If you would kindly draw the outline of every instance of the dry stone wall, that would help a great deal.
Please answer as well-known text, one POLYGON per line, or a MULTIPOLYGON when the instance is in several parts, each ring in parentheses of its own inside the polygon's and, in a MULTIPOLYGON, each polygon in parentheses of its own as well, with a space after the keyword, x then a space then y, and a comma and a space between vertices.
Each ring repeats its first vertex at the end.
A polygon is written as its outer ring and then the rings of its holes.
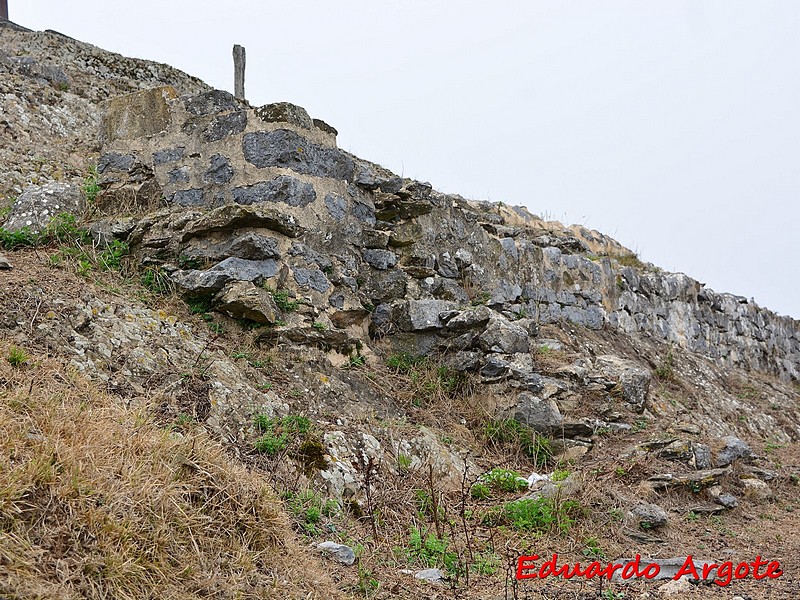
POLYGON ((769 372, 786 379, 800 379, 800 328, 797 321, 773 313, 744 298, 714 292, 682 273, 666 273, 632 259, 630 251, 597 232, 545 222, 523 209, 439 194, 426 183, 405 179, 336 148, 336 130, 286 102, 251 109, 220 90, 182 98, 169 86, 110 100, 102 126, 103 154, 98 165, 107 198, 155 185, 164 210, 122 226, 117 218, 114 231, 129 235, 144 262, 161 264, 187 295, 222 294, 230 302, 232 282, 242 281, 288 288, 308 298, 315 311, 298 318, 331 324, 328 334, 317 330, 311 341, 352 349, 352 338, 398 331, 422 353, 442 344, 468 362, 472 350, 513 354, 528 352, 526 337, 536 334, 537 324, 564 322, 592 329, 613 328, 631 334, 647 335, 732 365, 769 372), (489 307, 480 337, 460 322, 476 318, 476 304, 489 307))

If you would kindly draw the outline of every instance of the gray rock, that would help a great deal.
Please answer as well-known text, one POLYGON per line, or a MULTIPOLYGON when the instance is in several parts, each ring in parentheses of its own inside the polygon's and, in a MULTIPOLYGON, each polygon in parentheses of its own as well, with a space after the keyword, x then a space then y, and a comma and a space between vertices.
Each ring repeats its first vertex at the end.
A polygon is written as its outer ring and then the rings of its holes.
POLYGON ((438 279, 434 284, 431 290, 433 295, 438 299, 450 301, 460 304, 468 304, 469 298, 465 290, 459 284, 452 280, 448 279, 438 279))
POLYGON ((716 462, 716 467, 723 467, 731 464, 741 458, 748 458, 752 455, 752 451, 748 444, 742 440, 734 436, 728 436, 723 438, 724 446, 717 455, 716 462))
POLYGON ((324 271, 329 271, 332 267, 332 262, 329 256, 318 252, 307 246, 299 242, 293 242, 288 252, 290 256, 300 257, 308 264, 316 264, 324 271))
POLYGON ((347 202, 343 197, 332 194, 326 194, 324 201, 325 205, 328 211, 333 218, 340 221, 344 219, 347 213, 347 202))
POLYGON ((451 302, 430 299, 432 300, 410 300, 405 302, 402 307, 400 312, 399 323, 402 330, 409 331, 428 331, 442 328, 442 323, 440 318, 440 314, 452 309, 456 306, 451 302))
POLYGON ((312 122, 315 128, 334 136, 335 138, 338 134, 338 131, 332 126, 320 119, 314 118, 313 117, 312 122))
POLYGON ((80 186, 67 183, 50 182, 40 186, 28 186, 12 205, 3 227, 10 231, 17 231, 26 228, 32 233, 39 233, 45 230, 56 215, 66 213, 77 216, 83 211, 85 200, 83 191, 80 186))
POLYGON ((216 154, 210 157, 210 165, 203 177, 205 182, 217 184, 224 184, 229 182, 234 176, 234 170, 229 161, 224 155, 216 154))
POLYGON ((397 255, 390 251, 379 249, 365 249, 362 254, 365 261, 373 267, 382 270, 386 270, 397 265, 397 255))
POLYGON ((453 278, 457 278, 459 275, 459 269, 456 260, 447 252, 443 252, 437 259, 436 267, 438 272, 442 277, 453 278))
POLYGON ((304 129, 312 129, 315 125, 305 109, 301 107, 288 102, 279 102, 265 105, 255 110, 255 114, 264 122, 283 122, 291 124, 304 129))
POLYGON ((278 167, 288 168, 302 174, 349 181, 353 178, 354 164, 353 160, 337 148, 323 147, 310 142, 295 132, 283 129, 273 131, 248 133, 244 136, 243 143, 244 156, 247 161, 259 168, 278 167))
POLYGON ((492 380, 496 380, 507 375, 510 371, 510 363, 506 360, 498 356, 489 356, 484 365, 480 369, 480 373, 485 382, 492 380))
POLYGON ((133 154, 122 154, 113 152, 104 154, 98 159, 97 167, 97 171, 99 174, 103 174, 114 171, 119 172, 129 172, 133 166, 136 158, 133 154))
POLYGON ((414 575, 414 578, 420 580, 425 581, 432 584, 436 584, 440 585, 444 583, 445 578, 444 573, 439 569, 434 568, 417 571, 414 575))
POLYGON ((227 284, 215 299, 215 309, 234 318, 245 319, 259 323, 270 324, 275 323, 277 316, 277 309, 272 294, 248 281, 235 281, 227 284))
POLYGON ((557 406, 552 400, 544 400, 527 392, 523 392, 518 395, 517 403, 513 410, 513 418, 517 421, 532 428, 538 432, 543 433, 550 433, 560 427, 563 419, 557 406))
POLYGON ((153 163, 156 165, 160 165, 175 162, 183 158, 185 154, 185 147, 178 147, 169 149, 159 150, 153 153, 153 163))
POLYGON ((482 357, 480 353, 471 351, 459 351, 454 354, 445 357, 445 364, 449 367, 457 371, 476 371, 480 366, 482 357))
POLYGON ((10 269, 13 267, 4 255, 0 253, 0 270, 5 270, 10 269))
POLYGON ((222 206, 209 211, 190 223, 183 232, 181 236, 181 242, 186 242, 197 237, 202 237, 214 232, 225 232, 245 228, 264 228, 276 231, 292 238, 300 236, 305 230, 294 217, 274 208, 261 205, 247 206, 236 204, 222 206))
POLYGON ((635 411, 643 412, 651 380, 650 371, 643 368, 635 362, 610 355, 596 356, 596 365, 602 374, 618 382, 623 400, 630 404, 635 411))
POLYGON ((316 193, 313 186, 289 176, 280 176, 269 181, 257 183, 253 185, 234 188, 232 192, 234 200, 239 205, 249 205, 267 202, 278 203, 284 203, 290 206, 301 207, 308 205, 316 200, 316 193))
POLYGON ((497 315, 493 315, 486 327, 485 331, 479 336, 479 343, 482 349, 487 352, 491 352, 509 354, 528 352, 530 348, 528 334, 526 330, 497 315))
POLYGON ((197 239, 191 240, 189 245, 183 250, 182 254, 190 258, 200 258, 214 261, 223 260, 230 257, 235 257, 252 260, 261 260, 271 258, 280 258, 280 253, 277 241, 273 238, 267 237, 257 233, 250 231, 216 244, 210 244, 207 239, 197 239))
POLYGON ((190 174, 188 166, 182 166, 171 170, 167 172, 167 184, 182 183, 188 183, 190 180, 190 174))
POLYGON ((375 305, 401 299, 405 297, 407 287, 406 276, 402 271, 396 270, 390 270, 386 271, 372 271, 368 276, 361 288, 364 293, 370 300, 375 305))
POLYGON ((693 442, 692 447, 695 469, 708 469, 713 467, 710 448, 704 444, 693 442))
POLYGON ((748 477, 740 480, 744 488, 744 495, 749 499, 758 502, 764 502, 772 499, 774 495, 769 485, 765 482, 755 478, 748 477))
POLYGON ((675 440, 658 451, 658 456, 670 460, 675 460, 685 462, 691 461, 694 457, 693 444, 687 440, 675 440))
POLYGON ((364 248, 373 249, 385 249, 388 245, 390 232, 380 230, 368 229, 364 229, 361 234, 361 244, 364 248))
POLYGON ((330 541, 326 541, 317 545, 316 547, 342 564, 349 566, 353 565, 356 557, 353 549, 348 546, 330 541))
POLYGON ((302 287, 309 287, 314 290, 323 293, 327 291, 331 285, 324 273, 317 269, 312 269, 294 268, 293 271, 294 278, 298 285, 302 287))
POLYGON ((736 497, 730 494, 724 493, 714 498, 715 502, 728 509, 732 509, 738 507, 738 501, 736 497))
POLYGON ((363 162, 358 162, 357 171, 355 178, 355 184, 362 188, 370 191, 374 191, 379 189, 383 192, 392 194, 403 188, 403 182, 402 178, 395 176, 383 177, 376 174, 374 168, 370 165, 363 162))
POLYGON ((233 95, 225 91, 219 90, 212 90, 185 99, 184 104, 185 108, 190 114, 199 116, 216 114, 233 110, 238 109, 238 104, 233 95))
POLYGON ((495 289, 494 289, 488 302, 488 306, 499 306, 508 303, 516 302, 522 292, 522 288, 517 284, 512 284, 505 281, 501 280, 495 289))
POLYGON ((112 243, 113 240, 126 240, 136 225, 136 220, 132 217, 120 217, 122 218, 108 219, 96 221, 89 227, 89 232, 95 242, 100 246, 105 247, 112 243))
POLYGON ((658 505, 652 504, 644 503, 638 505, 631 510, 632 517, 640 528, 646 530, 658 528, 666 525, 668 520, 666 511, 658 505))
POLYGON ((720 478, 730 473, 730 468, 725 468, 713 469, 675 475, 670 473, 654 475, 647 480, 650 487, 655 491, 660 491, 672 488, 679 487, 687 488, 693 491, 697 491, 701 489, 719 485, 720 478))
POLYGON ((201 189, 192 189, 188 190, 180 190, 175 192, 172 197, 172 203, 181 206, 191 207, 192 206, 202 206, 205 204, 203 190, 201 189))
POLYGON ((258 285, 268 278, 274 277, 277 273, 277 263, 271 259, 255 261, 231 257, 206 270, 180 270, 172 274, 172 279, 185 294, 192 295, 207 295, 218 292, 230 281, 252 281, 258 285))
POLYGON ((207 142, 212 142, 221 140, 231 135, 241 133, 245 130, 247 123, 247 114, 244 110, 237 112, 215 117, 207 126, 203 133, 203 140, 207 142))

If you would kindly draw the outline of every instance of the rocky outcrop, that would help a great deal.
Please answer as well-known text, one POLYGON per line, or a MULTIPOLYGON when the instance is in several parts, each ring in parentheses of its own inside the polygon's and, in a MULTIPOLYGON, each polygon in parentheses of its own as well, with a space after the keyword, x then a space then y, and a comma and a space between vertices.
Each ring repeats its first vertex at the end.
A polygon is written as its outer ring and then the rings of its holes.
MULTIPOLYGON (((512 355, 529 351, 529 330, 520 324, 530 318, 532 325, 568 323, 594 330, 609 328, 629 334, 643 334, 733 366, 766 371, 787 379, 800 377, 800 335, 797 322, 762 309, 743 298, 712 292, 686 275, 660 272, 598 233, 581 228, 556 228, 518 207, 513 208, 436 193, 428 184, 404 179, 337 149, 334 134, 316 125, 301 108, 284 103, 251 111, 225 92, 216 91, 180 98, 164 87, 113 99, 105 115, 102 130, 108 132, 99 167, 106 200, 146 185, 156 185, 170 210, 142 220, 131 237, 144 261, 168 263, 182 256, 201 256, 212 261, 237 259, 274 261, 258 278, 311 296, 314 306, 328 306, 333 314, 347 306, 370 311, 372 330, 391 327, 411 333, 437 336, 439 346, 491 355, 512 355), (480 328, 465 327, 471 304, 490 308, 488 322, 480 328), (225 241, 231 236, 269 239, 263 247, 225 241)), ((602 367, 620 386, 624 400, 641 411, 650 375, 634 364, 616 364, 612 356, 602 367)), ((178 271, 173 278, 188 293, 215 293, 229 281, 239 279, 224 265, 205 271, 178 271)), ((435 347, 421 338, 417 350, 435 347)))

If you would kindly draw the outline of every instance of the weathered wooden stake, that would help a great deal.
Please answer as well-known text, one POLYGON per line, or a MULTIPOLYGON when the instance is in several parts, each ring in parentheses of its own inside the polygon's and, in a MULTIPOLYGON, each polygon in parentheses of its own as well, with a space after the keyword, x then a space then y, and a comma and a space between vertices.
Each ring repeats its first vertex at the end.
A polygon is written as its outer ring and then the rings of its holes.
MULTIPOLYGON (((245 100, 245 87, 244 89, 245 75, 246 53, 243 46, 237 44, 233 46, 234 72, 234 96, 238 99, 245 100)), ((0 0, 4 2, 6 0, 0 0)))
POLYGON ((0 20, 9 20, 8 9, 8 4, 7 0, 0 0, 0 20))

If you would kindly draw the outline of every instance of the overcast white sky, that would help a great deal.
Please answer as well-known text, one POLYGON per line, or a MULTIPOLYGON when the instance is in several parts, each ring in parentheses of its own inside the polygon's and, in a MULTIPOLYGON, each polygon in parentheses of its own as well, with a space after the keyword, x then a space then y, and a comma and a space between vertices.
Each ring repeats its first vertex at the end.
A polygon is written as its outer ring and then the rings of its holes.
POLYGON ((800 2, 760 0, 507 1, 396 1, 140 0, 122 3, 97 0, 8 0, 11 19, 32 29, 53 29, 112 51, 172 64, 220 88, 232 90, 232 44, 247 46, 247 97, 254 105, 286 100, 300 105, 339 129, 339 146, 406 176, 430 181, 438 190, 525 206, 537 214, 586 225, 612 235, 661 268, 688 273, 714 289, 754 297, 760 305, 800 319, 800 201, 800 2))

